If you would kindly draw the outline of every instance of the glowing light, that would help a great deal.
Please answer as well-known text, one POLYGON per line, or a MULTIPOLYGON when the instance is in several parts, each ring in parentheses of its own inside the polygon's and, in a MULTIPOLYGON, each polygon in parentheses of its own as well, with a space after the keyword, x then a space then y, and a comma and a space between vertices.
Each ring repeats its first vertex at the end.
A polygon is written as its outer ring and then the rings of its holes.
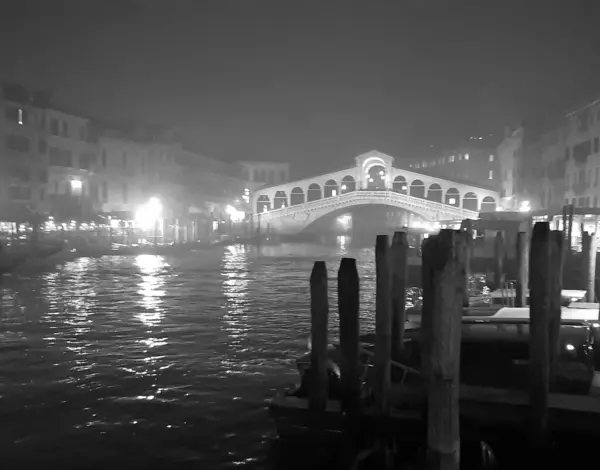
POLYGON ((73 179, 73 180, 70 181, 71 188, 74 190, 81 190, 83 185, 82 182, 83 181, 73 179))
POLYGON ((159 221, 162 214, 162 204, 158 198, 153 197, 144 205, 137 211, 135 215, 135 219, 136 225, 143 229, 149 229, 155 227, 157 222, 159 221))
POLYGON ((496 209, 497 212, 501 212, 504 211, 504 208, 503 208, 499 206, 497 206, 496 209))
POLYGON ((346 190, 347 188, 347 187, 344 183, 341 187, 342 190, 346 190))
POLYGON ((231 222, 240 222, 244 220, 245 220, 246 215, 244 211, 239 210, 234 207, 230 205, 227 205, 225 211, 230 217, 231 222))
POLYGON ((522 201, 519 208, 519 212, 528 212, 531 210, 530 201, 526 200, 527 201, 522 201))
POLYGON ((450 198, 449 199, 449 204, 451 205, 455 205, 456 203, 456 198, 452 197, 450 198))
POLYGON ((465 161, 466 160, 469 160, 469 155, 467 152, 464 156, 465 161))
POLYGON ((372 183, 373 181, 374 183, 374 179, 371 177, 367 180, 372 183))
POLYGON ((337 196, 337 192, 336 190, 332 190, 332 197, 335 196, 337 196))
POLYGON ((352 216, 347 214, 345 215, 339 216, 337 219, 338 224, 344 229, 349 229, 352 220, 352 216))
POLYGON ((385 175, 384 174, 384 171, 380 171, 379 174, 381 176, 385 175))

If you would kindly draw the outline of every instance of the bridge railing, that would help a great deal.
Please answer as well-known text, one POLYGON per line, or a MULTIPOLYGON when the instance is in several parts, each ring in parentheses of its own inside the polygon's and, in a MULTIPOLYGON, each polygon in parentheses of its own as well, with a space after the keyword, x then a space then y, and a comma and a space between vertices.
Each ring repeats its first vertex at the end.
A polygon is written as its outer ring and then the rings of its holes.
MULTIPOLYGON (((473 219, 478 217, 478 212, 426 199, 408 195, 388 190, 378 190, 374 191, 364 190, 356 190, 339 195, 306 202, 301 204, 293 205, 271 210, 260 214, 261 219, 265 221, 296 214, 309 212, 313 210, 320 210, 330 208, 340 207, 350 201, 356 201, 365 200, 371 203, 375 200, 391 203, 395 202, 401 204, 409 209, 413 208, 432 213, 439 217, 440 216, 451 218, 469 218, 473 219)), ((254 214, 255 218, 259 214, 254 214)))

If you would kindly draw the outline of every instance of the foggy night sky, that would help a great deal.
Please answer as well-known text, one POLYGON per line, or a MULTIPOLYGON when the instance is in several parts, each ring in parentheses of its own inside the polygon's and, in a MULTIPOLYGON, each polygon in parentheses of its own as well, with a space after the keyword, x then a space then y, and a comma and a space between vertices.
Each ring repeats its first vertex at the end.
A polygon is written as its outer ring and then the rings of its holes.
POLYGON ((600 3, 596 0, 397 0, 393 1, 275 0, 0 0, 0 79, 17 81, 27 86, 53 89, 55 102, 71 110, 102 118, 176 124, 189 131, 205 155, 225 160, 254 159, 291 161, 298 174, 346 166, 358 154, 374 148, 401 158, 414 158, 434 143, 442 147, 475 133, 501 133, 504 125, 517 125, 523 116, 544 106, 568 107, 600 94, 600 3))

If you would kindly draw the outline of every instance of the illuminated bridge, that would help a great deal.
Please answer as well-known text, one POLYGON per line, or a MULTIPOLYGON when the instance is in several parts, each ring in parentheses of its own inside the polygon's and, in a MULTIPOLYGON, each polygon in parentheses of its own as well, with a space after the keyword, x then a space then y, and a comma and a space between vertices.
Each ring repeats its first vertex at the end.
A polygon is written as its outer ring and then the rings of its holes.
POLYGON ((479 212, 495 211, 499 195, 496 191, 434 177, 393 166, 394 157, 375 151, 355 157, 356 165, 351 168, 280 185, 263 188, 255 192, 252 199, 254 212, 253 219, 255 227, 268 227, 272 232, 288 235, 298 234, 322 217, 342 210, 365 205, 382 205, 402 209, 429 221, 478 218, 479 212))

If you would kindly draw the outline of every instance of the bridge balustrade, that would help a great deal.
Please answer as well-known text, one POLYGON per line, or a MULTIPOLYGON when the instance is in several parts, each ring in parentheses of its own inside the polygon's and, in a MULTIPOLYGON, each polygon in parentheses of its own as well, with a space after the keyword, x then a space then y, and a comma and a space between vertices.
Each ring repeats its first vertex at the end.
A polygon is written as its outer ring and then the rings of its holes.
POLYGON ((477 218, 479 212, 447 204, 405 194, 388 189, 369 189, 361 188, 353 191, 338 195, 305 202, 304 203, 280 208, 260 213, 262 220, 266 220, 278 218, 319 209, 320 210, 341 207, 352 201, 358 202, 362 200, 367 201, 367 203, 388 203, 388 205, 400 205, 408 210, 417 209, 449 218, 477 218))

